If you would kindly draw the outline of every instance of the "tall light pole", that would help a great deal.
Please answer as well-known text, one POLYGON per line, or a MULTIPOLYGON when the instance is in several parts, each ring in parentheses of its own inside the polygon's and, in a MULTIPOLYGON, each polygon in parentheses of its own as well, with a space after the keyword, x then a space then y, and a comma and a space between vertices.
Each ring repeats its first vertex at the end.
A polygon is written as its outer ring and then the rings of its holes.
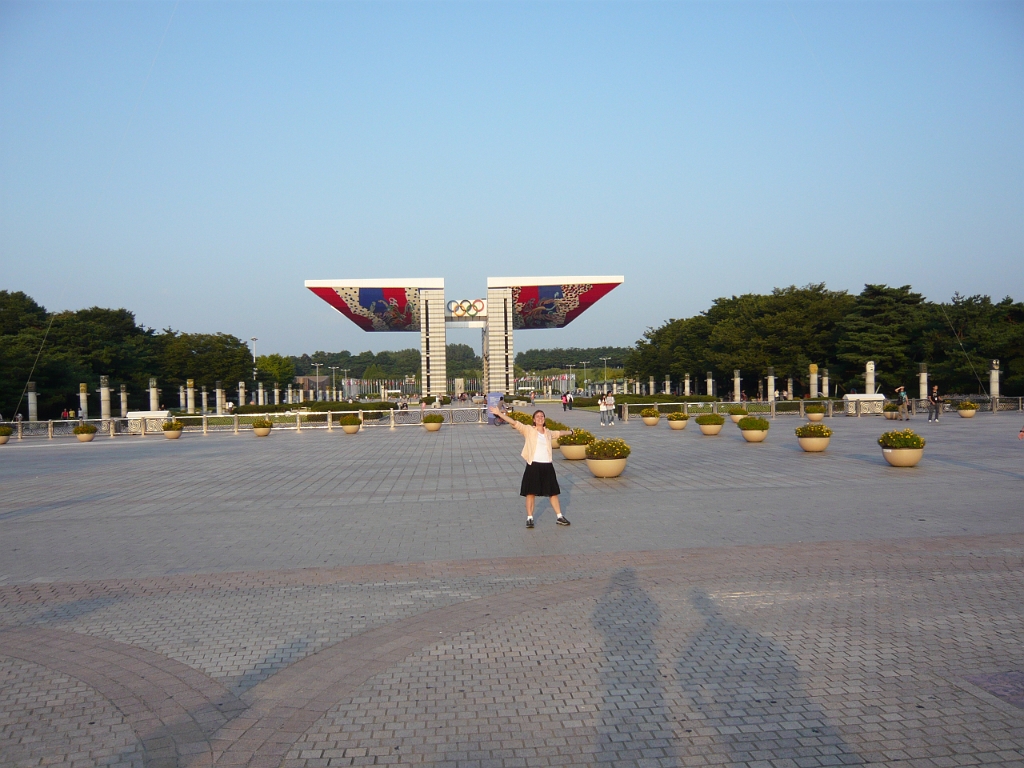
POLYGON ((611 358, 605 357, 599 357, 604 362, 604 366, 603 387, 606 392, 607 390, 607 361, 611 358))
POLYGON ((336 398, 337 397, 336 382, 336 371, 340 368, 336 366, 331 366, 329 367, 332 371, 332 396, 336 398))
POLYGON ((345 383, 347 379, 347 374, 350 369, 344 368, 340 368, 343 372, 343 400, 345 396, 344 388, 345 390, 345 383))
POLYGON ((319 368, 325 364, 319 363, 311 363, 317 369, 315 383, 316 396, 316 400, 319 401, 319 368))
POLYGON ((251 337, 250 341, 252 342, 253 346, 252 350, 253 364, 253 381, 255 382, 257 379, 257 375, 258 371, 257 364, 256 343, 259 339, 255 337, 251 337))
POLYGON ((572 384, 573 380, 573 369, 577 366, 573 364, 569 364, 567 367, 569 371, 569 376, 567 382, 567 391, 571 391, 572 384))
POLYGON ((581 361, 580 363, 584 368, 584 391, 587 392, 587 378, 586 367, 590 361, 581 361))

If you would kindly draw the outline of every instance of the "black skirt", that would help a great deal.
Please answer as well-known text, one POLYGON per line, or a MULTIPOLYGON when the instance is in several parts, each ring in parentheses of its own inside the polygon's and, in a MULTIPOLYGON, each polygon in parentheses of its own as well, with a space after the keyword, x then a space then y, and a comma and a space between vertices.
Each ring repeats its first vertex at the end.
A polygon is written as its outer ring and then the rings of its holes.
POLYGON ((560 491, 554 468, 552 463, 534 462, 526 466, 521 485, 520 496, 526 496, 530 495, 550 497, 559 495, 560 491))

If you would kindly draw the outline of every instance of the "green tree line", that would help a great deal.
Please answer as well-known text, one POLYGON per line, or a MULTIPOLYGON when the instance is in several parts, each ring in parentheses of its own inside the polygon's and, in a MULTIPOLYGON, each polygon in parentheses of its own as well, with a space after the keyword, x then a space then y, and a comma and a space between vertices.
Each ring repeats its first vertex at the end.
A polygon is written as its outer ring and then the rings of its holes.
MULTIPOLYGON (((319 351, 289 358, 294 367, 295 376, 315 375, 314 363, 321 363, 320 375, 330 375, 330 367, 335 366, 339 377, 345 375, 343 371, 347 369, 349 377, 370 379, 401 378, 408 376, 419 376, 421 369, 420 349, 406 349, 395 351, 384 351, 376 353, 369 351, 353 354, 349 351, 333 352, 319 351)), ((480 377, 483 361, 468 344, 447 344, 446 350, 447 377, 480 377)))
POLYGON ((756 395, 758 385, 746 383, 764 376, 772 366, 777 377, 793 376, 799 392, 808 391, 810 363, 829 370, 831 384, 839 384, 841 393, 855 388, 863 393, 865 362, 875 360, 878 386, 888 393, 902 383, 915 395, 919 364, 927 364, 930 380, 947 393, 981 394, 987 392, 990 361, 1000 359, 1002 372, 1001 394, 1013 396, 1024 394, 1024 305, 1007 297, 997 303, 982 295, 965 297, 956 293, 948 303, 927 302, 909 286, 868 285, 858 294, 828 290, 823 283, 775 289, 769 294, 748 294, 713 300, 711 308, 690 318, 670 320, 660 327, 649 329, 626 358, 626 374, 645 380, 651 375, 661 382, 667 374, 678 384, 687 372, 702 387, 707 371, 730 390, 733 370, 740 369, 748 395, 756 395))
POLYGON ((607 364, 609 368, 622 368, 625 361, 632 351, 629 347, 597 347, 593 348, 567 348, 535 349, 516 353, 515 364, 526 371, 538 371, 556 369, 566 370, 570 365, 580 369, 582 379, 582 361, 587 361, 588 369, 596 369, 603 366, 602 356, 609 358, 607 364))

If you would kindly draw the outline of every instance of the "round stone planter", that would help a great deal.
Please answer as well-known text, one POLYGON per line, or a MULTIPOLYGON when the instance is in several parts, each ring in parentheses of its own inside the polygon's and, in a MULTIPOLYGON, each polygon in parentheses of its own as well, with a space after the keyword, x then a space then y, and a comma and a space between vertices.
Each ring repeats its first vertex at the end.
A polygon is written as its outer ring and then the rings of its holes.
POLYGON ((885 411, 883 414, 886 420, 897 420, 899 416, 898 412, 889 411, 885 411))
POLYGON ((360 430, 360 425, 341 425, 342 430, 347 434, 355 434, 360 430))
POLYGON ((269 435, 272 428, 268 427, 254 427, 253 431, 256 437, 265 437, 269 435))
POLYGON ((164 434, 165 438, 174 440, 180 438, 182 434, 182 430, 164 430, 164 434))
POLYGON ((564 458, 568 460, 582 460, 586 458, 586 445, 560 445, 559 448, 564 458))
POLYGON ((723 428, 724 425, 720 424, 698 424, 698 426, 703 435, 710 436, 714 436, 719 434, 723 428))
POLYGON ((823 452, 828 446, 830 441, 830 437, 799 437, 798 442, 801 448, 806 452, 823 452))
POLYGON ((656 426, 659 421, 659 417, 642 417, 644 424, 648 426, 656 426))
POLYGON ((671 420, 667 422, 672 430, 682 430, 686 428, 688 420, 671 420))
POLYGON ((882 448, 883 457, 890 465, 896 467, 912 467, 918 464, 923 456, 923 448, 915 449, 908 448, 896 449, 882 448))
POLYGON ((733 423, 738 423, 741 419, 745 418, 748 414, 730 414, 729 417, 733 423))
POLYGON ((552 448, 555 449, 560 448, 560 442, 558 439, 554 439, 553 441, 552 439, 552 448))
POLYGON ((0 435, 0 445, 4 445, 5 444, 9 441, 10 437, 11 436, 5 435, 0 435))
POLYGON ((426 430, 432 432, 436 432, 440 430, 442 423, 424 423, 423 425, 426 430))
POLYGON ((961 418, 973 418, 976 413, 976 409, 967 409, 963 410, 957 410, 961 418))
POLYGON ((597 460, 588 458, 586 461, 588 467, 595 477, 604 478, 613 478, 621 475, 626 466, 627 458, 615 459, 603 459, 597 460))
POLYGON ((77 441, 85 443, 93 441, 96 433, 84 433, 80 434, 76 434, 77 441))
POLYGON ((824 418, 824 413, 806 413, 805 415, 809 422, 821 422, 824 418))
POLYGON ((766 438, 768 434, 768 430, 740 430, 743 437, 747 442, 756 443, 763 442, 766 438))

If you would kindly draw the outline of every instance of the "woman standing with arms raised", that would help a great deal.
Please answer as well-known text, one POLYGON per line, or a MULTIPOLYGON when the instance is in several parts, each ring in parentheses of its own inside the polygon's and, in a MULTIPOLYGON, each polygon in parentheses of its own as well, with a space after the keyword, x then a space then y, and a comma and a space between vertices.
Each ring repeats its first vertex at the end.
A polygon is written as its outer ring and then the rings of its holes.
POLYGON ((571 523, 561 513, 559 498, 560 491, 553 465, 552 441, 563 435, 569 435, 570 431, 553 431, 545 428, 546 417, 543 411, 533 412, 533 426, 525 425, 509 417, 493 406, 490 411, 493 415, 510 424, 525 437, 525 444, 521 454, 527 463, 521 484, 520 496, 524 496, 527 515, 527 528, 534 528, 534 514, 536 496, 548 496, 557 516, 555 521, 559 525, 567 526, 571 523))

